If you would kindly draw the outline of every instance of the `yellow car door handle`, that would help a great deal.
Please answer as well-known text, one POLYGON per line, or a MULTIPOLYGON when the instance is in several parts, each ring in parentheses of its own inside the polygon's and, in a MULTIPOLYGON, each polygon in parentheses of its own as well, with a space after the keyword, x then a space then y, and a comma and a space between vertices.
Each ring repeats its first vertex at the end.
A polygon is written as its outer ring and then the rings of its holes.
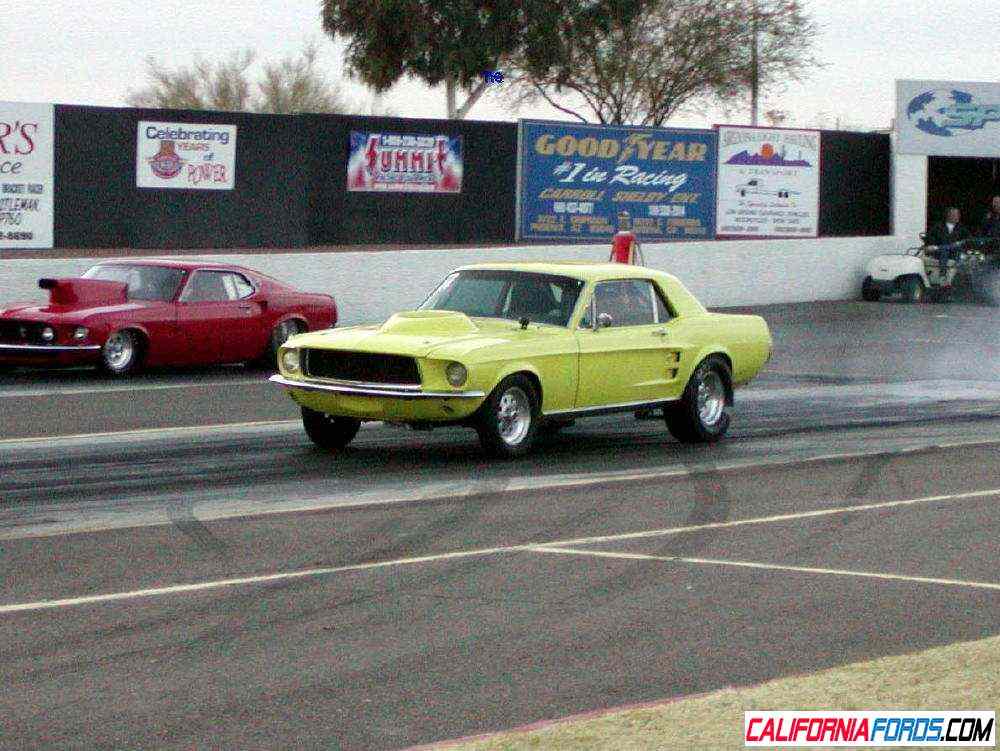
POLYGON ((652 335, 661 337, 665 337, 669 335, 669 332, 666 330, 657 330, 652 332, 652 335))

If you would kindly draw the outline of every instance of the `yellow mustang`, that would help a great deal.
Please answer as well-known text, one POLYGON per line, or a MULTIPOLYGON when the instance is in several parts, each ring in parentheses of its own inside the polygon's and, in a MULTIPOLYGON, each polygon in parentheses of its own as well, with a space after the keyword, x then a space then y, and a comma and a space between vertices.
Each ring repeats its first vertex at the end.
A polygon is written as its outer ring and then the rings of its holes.
POLYGON ((418 310, 395 314, 384 323, 308 333, 291 337, 279 351, 280 374, 271 377, 301 406, 305 430, 314 443, 329 450, 343 449, 355 436, 362 421, 384 421, 426 428, 447 423, 475 427, 486 450, 500 456, 518 456, 530 450, 539 431, 557 429, 579 417, 619 411, 646 414, 661 407, 670 433, 683 442, 712 442, 721 438, 729 426, 734 387, 752 379, 770 357, 772 341, 766 322, 758 316, 709 313, 674 276, 648 268, 621 264, 553 263, 505 263, 462 267, 447 277, 418 310))

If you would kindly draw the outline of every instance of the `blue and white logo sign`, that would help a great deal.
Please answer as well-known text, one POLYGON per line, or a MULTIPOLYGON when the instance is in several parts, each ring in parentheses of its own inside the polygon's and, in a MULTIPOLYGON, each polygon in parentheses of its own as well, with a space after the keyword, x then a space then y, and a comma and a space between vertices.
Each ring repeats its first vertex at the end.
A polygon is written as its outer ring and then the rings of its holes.
POLYGON ((897 86, 897 128, 899 137, 898 152, 903 153, 954 156, 1000 156, 1000 83, 898 81, 897 86))
POLYGON ((1000 121, 1000 104, 994 103, 986 104, 978 102, 971 93, 956 89, 944 90, 939 89, 925 92, 913 98, 907 108, 907 116, 921 130, 936 136, 949 137, 956 135, 956 131, 980 129, 988 122, 1000 121))

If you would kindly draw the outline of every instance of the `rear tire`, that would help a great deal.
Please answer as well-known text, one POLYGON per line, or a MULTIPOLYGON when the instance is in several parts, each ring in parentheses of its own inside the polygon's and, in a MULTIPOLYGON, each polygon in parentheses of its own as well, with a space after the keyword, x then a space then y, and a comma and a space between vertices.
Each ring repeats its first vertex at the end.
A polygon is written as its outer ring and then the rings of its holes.
POLYGON ((133 331, 125 329, 112 332, 108 337, 101 349, 101 367, 105 373, 114 377, 123 377, 135 373, 141 365, 142 353, 142 342, 139 336, 133 331))
POLYGON ((874 282, 870 276, 867 276, 863 282, 861 294, 863 300, 871 302, 879 301, 881 297, 881 290, 874 282))
POLYGON ((483 448, 490 455, 500 458, 513 458, 527 454, 533 446, 539 428, 539 401, 532 383, 526 376, 515 374, 502 380, 483 404, 477 419, 476 429, 483 448))
POLYGON ((711 443, 720 440, 728 429, 731 419, 731 371, 723 358, 714 355, 705 359, 694 371, 679 402, 664 407, 664 416, 668 430, 681 443, 711 443))
POLYGON ((326 450, 333 451, 343 449, 354 439, 360 428, 360 420, 344 417, 333 416, 302 406, 302 416, 304 429, 308 436, 316 446, 326 450))
POLYGON ((268 344, 264 352, 256 362, 259 367, 274 370, 278 369, 278 356, 280 347, 292 336, 303 332, 303 325, 298 321, 293 319, 284 321, 276 326, 271 332, 268 344))
POLYGON ((900 282, 899 287, 904 302, 914 304, 923 302, 925 290, 923 282, 917 277, 910 276, 905 278, 900 282))

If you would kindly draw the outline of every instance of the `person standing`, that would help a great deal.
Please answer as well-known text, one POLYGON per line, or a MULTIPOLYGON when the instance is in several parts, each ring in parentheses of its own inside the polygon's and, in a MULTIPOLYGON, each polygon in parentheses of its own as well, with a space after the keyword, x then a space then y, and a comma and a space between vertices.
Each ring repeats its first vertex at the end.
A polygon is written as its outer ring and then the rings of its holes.
POLYGON ((926 244, 938 246, 937 255, 940 266, 940 274, 945 274, 955 244, 970 237, 969 231, 961 222, 961 217, 959 209, 953 206, 949 206, 946 211, 944 221, 938 223, 931 227, 926 236, 926 244))
POLYGON ((992 198, 990 210, 985 215, 981 228, 980 233, 983 237, 994 239, 1000 239, 1000 195, 996 195, 992 198))

